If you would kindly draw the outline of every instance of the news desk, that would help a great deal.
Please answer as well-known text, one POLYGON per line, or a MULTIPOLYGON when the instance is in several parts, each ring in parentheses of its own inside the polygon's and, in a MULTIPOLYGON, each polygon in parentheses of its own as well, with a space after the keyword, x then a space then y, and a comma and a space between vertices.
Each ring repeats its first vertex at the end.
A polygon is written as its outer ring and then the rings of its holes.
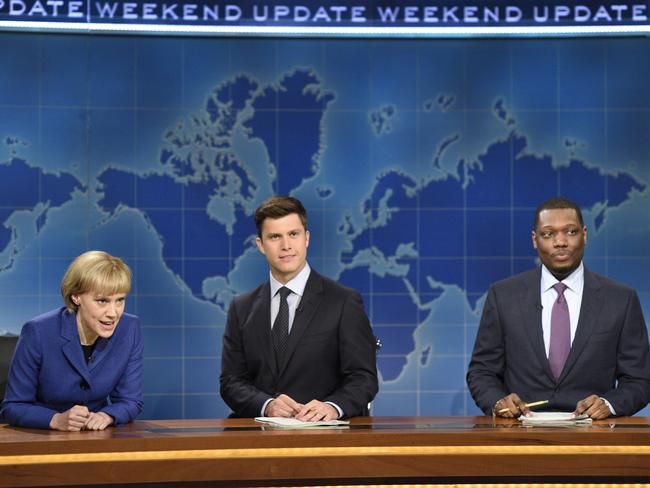
POLYGON ((0 486, 178 486, 197 487, 220 486, 293 486, 427 483, 448 484, 501 483, 650 483, 650 419, 637 417, 600 421, 586 427, 524 427, 514 420, 476 417, 365 417, 352 419, 349 428, 333 429, 287 430, 265 427, 250 419, 140 421, 100 432, 67 433, 13 428, 0 424, 0 486))

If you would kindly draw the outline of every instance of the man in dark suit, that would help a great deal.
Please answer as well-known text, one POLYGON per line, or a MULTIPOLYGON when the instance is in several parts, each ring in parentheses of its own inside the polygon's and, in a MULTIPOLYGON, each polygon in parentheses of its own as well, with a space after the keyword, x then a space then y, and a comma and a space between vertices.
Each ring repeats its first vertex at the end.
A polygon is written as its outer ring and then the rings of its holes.
POLYGON ((560 411, 572 411, 577 415, 584 413, 594 419, 602 419, 612 415, 623 416, 632 415, 650 402, 650 357, 647 331, 638 297, 634 290, 589 271, 582 263, 588 233, 579 207, 572 201, 557 196, 541 204, 536 211, 532 241, 542 263, 541 267, 493 284, 488 291, 467 376, 468 385, 475 402, 486 413, 512 418, 529 412, 526 402, 548 400, 547 404, 537 409, 560 411))
POLYGON ((273 416, 278 417, 293 417, 305 421, 329 420, 368 414, 368 405, 378 390, 375 340, 359 293, 324 277, 309 268, 306 259, 310 236, 307 230, 307 214, 301 202, 292 197, 274 196, 265 201, 256 211, 255 219, 258 235, 256 242, 259 250, 267 259, 270 269, 270 279, 250 292, 235 298, 231 303, 223 339, 221 380, 221 396, 238 417, 273 416))

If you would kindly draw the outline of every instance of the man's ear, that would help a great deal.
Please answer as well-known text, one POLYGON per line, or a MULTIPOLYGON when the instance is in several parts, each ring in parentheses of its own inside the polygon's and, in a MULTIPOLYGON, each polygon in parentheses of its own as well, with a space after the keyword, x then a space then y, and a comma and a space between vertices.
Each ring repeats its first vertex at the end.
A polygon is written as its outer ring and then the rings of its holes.
POLYGON ((531 233, 531 237, 534 249, 537 249, 537 239, 536 232, 533 230, 531 233))
POLYGON ((306 246, 304 247, 308 248, 309 246, 310 235, 309 231, 307 231, 305 232, 306 242, 306 246))
POLYGON ((257 247, 260 252, 265 255, 265 252, 262 240, 260 237, 257 237, 255 242, 256 242, 257 247))

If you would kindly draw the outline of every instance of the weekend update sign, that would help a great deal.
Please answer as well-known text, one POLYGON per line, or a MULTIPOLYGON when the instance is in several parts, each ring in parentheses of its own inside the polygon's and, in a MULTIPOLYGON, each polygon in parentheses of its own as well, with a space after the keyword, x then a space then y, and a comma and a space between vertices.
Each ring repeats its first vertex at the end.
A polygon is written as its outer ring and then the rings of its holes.
POLYGON ((290 35, 391 36, 552 35, 647 34, 650 26, 650 2, 556 1, 393 1, 305 1, 125 0, 0 0, 0 28, 9 29, 146 32, 235 35, 290 35))

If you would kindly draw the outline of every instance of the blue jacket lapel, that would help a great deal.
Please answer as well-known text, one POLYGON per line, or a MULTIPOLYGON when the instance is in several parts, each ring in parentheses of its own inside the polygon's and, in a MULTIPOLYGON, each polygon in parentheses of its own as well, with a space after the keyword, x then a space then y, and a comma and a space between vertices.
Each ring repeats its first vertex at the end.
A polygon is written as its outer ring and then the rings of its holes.
POLYGON ((84 379, 90 385, 91 383, 90 374, 84 358, 77 329, 76 314, 64 312, 61 316, 61 346, 63 353, 71 365, 84 379))

